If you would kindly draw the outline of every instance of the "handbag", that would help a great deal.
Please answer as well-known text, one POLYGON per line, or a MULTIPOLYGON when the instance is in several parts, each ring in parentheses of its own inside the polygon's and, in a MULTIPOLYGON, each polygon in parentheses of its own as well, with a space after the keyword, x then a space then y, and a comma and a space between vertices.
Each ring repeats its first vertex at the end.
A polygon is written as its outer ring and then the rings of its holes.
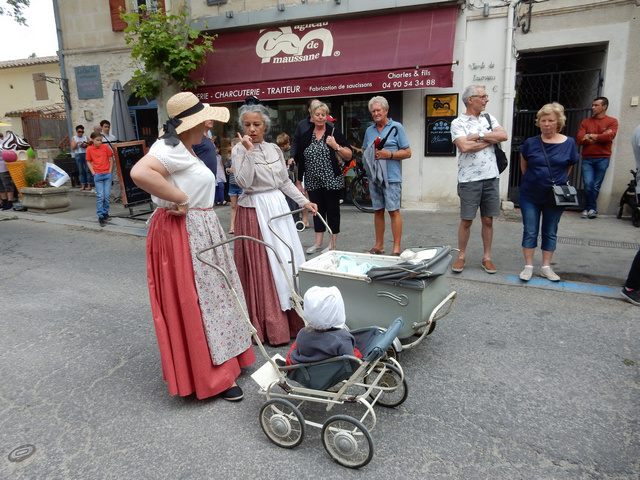
POLYGON ((575 206, 579 205, 577 190, 574 186, 570 185, 568 180, 566 184, 556 185, 555 178, 551 169, 550 163, 541 136, 539 138, 544 156, 549 169, 552 183, 551 190, 551 201, 553 205, 560 207, 575 206))
MULTIPOLYGON (((499 172, 500 174, 507 168, 508 164, 508 160, 505 152, 500 148, 499 144, 494 144, 494 151, 499 172)), ((492 130, 492 123, 489 114, 483 114, 488 121, 490 130, 492 130)))

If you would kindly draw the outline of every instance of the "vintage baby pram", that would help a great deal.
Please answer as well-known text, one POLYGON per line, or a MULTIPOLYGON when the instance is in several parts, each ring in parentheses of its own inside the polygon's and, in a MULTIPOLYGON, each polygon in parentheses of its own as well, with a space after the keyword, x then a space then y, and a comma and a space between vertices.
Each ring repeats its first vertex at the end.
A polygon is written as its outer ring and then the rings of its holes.
POLYGON ((629 183, 627 188, 621 197, 617 217, 619 219, 623 216, 624 205, 628 205, 632 212, 632 225, 635 227, 640 227, 640 191, 637 180, 638 178, 638 171, 631 170, 630 172, 633 176, 632 180, 629 183))
MULTIPOLYGON (((386 355, 387 350, 402 328, 404 322, 399 318, 392 322, 386 330, 374 326, 351 332, 356 338, 357 346, 363 355, 362 359, 346 355, 311 364, 282 366, 275 362, 278 356, 270 357, 263 346, 226 273, 215 263, 207 252, 227 243, 244 239, 261 243, 275 254, 282 269, 285 268, 276 250, 266 242, 248 236, 238 236, 200 250, 196 255, 199 260, 212 267, 223 275, 241 312, 257 346, 267 362, 252 376, 260 386, 260 391, 267 399, 260 412, 260 423, 264 432, 271 441, 284 448, 294 448, 303 441, 307 426, 322 428, 322 442, 327 452, 337 463, 350 468, 358 468, 367 465, 374 455, 374 445, 370 432, 376 425, 376 415, 373 407, 376 403, 390 407, 399 405, 407 399, 408 390, 403 371, 398 361, 386 355), (321 424, 304 419, 299 407, 308 402, 325 404, 328 412, 336 405, 359 404, 365 408, 365 412, 359 419, 346 415, 333 415, 321 424)), ((301 300, 293 288, 292 299, 297 311, 302 314, 301 300)))

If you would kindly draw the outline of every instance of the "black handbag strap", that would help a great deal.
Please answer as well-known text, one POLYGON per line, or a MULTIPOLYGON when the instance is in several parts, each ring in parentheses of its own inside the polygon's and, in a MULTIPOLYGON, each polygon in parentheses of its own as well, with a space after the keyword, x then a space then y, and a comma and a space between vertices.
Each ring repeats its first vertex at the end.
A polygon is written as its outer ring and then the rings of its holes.
POLYGON ((539 139, 544 156, 549 170, 552 183, 553 186, 557 185, 556 184, 555 178, 553 174, 547 154, 545 149, 543 139, 542 141, 542 137, 540 134, 539 139))
MULTIPOLYGON (((489 114, 486 113, 482 115, 486 118, 486 119, 489 125, 489 129, 493 132, 491 119, 489 114)), ((500 144, 494 144, 494 150, 498 150, 500 148, 499 145, 500 144)))

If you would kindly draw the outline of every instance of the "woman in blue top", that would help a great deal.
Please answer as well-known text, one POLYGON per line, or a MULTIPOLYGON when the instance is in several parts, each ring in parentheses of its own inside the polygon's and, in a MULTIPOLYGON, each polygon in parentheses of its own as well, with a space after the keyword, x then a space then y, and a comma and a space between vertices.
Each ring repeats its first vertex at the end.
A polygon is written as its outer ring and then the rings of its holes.
POLYGON ((530 281, 533 271, 533 258, 542 217, 541 245, 542 255, 542 264, 540 275, 552 281, 559 281, 560 277, 551 269, 550 265, 556 246, 558 225, 564 208, 555 206, 551 203, 551 168, 556 184, 564 184, 573 165, 577 163, 579 158, 574 139, 559 133, 565 125, 566 119, 563 106, 555 102, 543 106, 536 114, 536 125, 541 129, 541 135, 527 139, 520 149, 520 163, 523 179, 520 188, 520 207, 523 219, 524 230, 522 244, 525 261, 525 267, 519 276, 522 281, 530 281), (545 157, 545 150, 549 161, 549 166, 545 157))

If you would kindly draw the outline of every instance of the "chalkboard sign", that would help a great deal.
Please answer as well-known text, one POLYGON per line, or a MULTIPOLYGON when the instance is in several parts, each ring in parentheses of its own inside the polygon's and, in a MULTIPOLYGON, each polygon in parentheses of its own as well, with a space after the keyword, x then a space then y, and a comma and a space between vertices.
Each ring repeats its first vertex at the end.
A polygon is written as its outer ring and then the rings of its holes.
POLYGON ((137 161, 141 159, 146 153, 146 149, 145 140, 140 141, 126 142, 112 144, 115 154, 116 164, 120 182, 124 207, 151 202, 151 196, 135 184, 131 178, 130 174, 131 170, 137 161))
POLYGON ((426 128, 425 155, 439 155, 444 156, 456 154, 455 147, 452 140, 450 128, 451 128, 451 123, 455 117, 442 117, 440 118, 428 118, 426 128))

